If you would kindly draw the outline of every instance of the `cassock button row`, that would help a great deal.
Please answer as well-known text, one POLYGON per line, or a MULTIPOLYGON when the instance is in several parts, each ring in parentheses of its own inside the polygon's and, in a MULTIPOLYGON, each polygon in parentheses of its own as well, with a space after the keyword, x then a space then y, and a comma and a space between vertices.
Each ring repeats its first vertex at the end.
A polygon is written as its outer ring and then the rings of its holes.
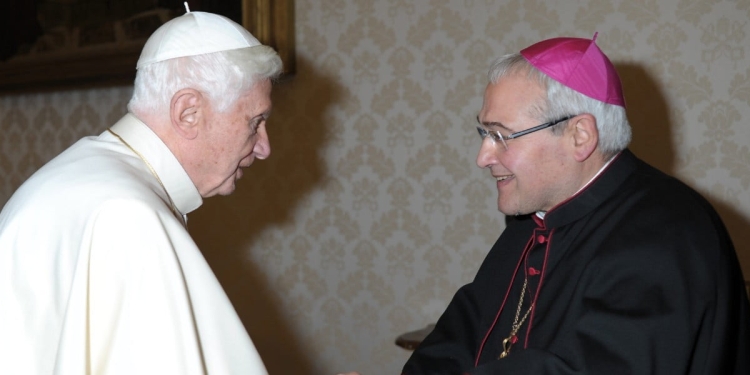
POLYGON ((539 235, 537 238, 537 242, 541 244, 545 243, 546 241, 546 239, 544 235, 539 235))

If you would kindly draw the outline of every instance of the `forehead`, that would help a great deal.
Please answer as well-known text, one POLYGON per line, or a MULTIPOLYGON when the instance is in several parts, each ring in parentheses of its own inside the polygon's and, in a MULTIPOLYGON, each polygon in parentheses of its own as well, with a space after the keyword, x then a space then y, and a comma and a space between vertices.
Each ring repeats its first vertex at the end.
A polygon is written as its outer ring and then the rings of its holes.
POLYGON ((529 119, 532 108, 539 105, 545 98, 546 93, 543 87, 537 82, 527 78, 523 73, 513 73, 499 79, 496 83, 489 83, 486 88, 483 101, 483 105, 478 117, 482 123, 491 122, 496 122, 506 124, 511 124, 520 122, 529 119))
POLYGON ((244 112, 248 115, 253 116, 269 111, 271 107, 271 95, 270 97, 272 86, 270 80, 264 80, 255 83, 252 87, 238 98, 236 110, 244 112))

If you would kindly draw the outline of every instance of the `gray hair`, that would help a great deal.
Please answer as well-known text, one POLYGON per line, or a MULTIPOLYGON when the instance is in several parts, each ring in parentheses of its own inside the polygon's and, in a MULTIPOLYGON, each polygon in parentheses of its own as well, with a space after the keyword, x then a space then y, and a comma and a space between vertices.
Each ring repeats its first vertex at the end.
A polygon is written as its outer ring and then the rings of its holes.
MULTIPOLYGON (((527 79, 534 81, 546 90, 546 99, 532 106, 530 115, 542 122, 553 121, 567 116, 588 113, 595 117, 599 134, 599 141, 598 145, 605 158, 609 158, 627 147, 631 140, 632 134, 631 128, 627 118, 625 107, 609 104, 589 97, 567 87, 543 73, 530 64, 521 54, 517 53, 502 56, 493 63, 489 71, 489 79, 492 84, 497 83, 502 77, 513 74, 525 74, 527 79)), ((564 123, 551 128, 555 134, 561 134, 564 123)))
POLYGON ((230 108, 242 94, 251 89, 255 83, 268 79, 275 80, 282 72, 282 63, 280 57, 271 47, 261 45, 252 47, 171 59, 151 64, 138 69, 135 80, 133 94, 127 106, 129 112, 159 114, 168 111, 172 96, 178 91, 185 88, 192 88, 200 91, 208 97, 211 103, 217 111, 223 112, 230 108))

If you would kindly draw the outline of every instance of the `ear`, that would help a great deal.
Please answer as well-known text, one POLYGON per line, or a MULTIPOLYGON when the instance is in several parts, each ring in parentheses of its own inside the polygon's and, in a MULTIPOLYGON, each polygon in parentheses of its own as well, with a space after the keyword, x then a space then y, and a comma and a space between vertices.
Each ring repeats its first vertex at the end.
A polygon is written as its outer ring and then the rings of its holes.
POLYGON ((572 132, 572 142, 574 159, 579 162, 587 160, 594 152, 598 146, 598 131, 596 119, 592 114, 582 114, 571 119, 571 123, 569 126, 572 132))
POLYGON ((198 131, 204 119, 204 112, 205 98, 200 91, 189 88, 179 90, 173 96, 170 105, 170 115, 172 127, 177 134, 187 139, 193 139, 198 136, 198 131))

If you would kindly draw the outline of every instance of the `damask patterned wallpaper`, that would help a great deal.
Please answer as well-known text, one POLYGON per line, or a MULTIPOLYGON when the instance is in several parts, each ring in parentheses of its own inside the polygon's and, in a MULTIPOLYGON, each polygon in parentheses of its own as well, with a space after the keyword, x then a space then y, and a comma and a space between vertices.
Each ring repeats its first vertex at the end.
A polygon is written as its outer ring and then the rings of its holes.
MULTIPOLYGON (((208 199, 190 218, 189 226, 241 316, 272 374, 331 374, 353 368, 369 375, 397 373, 410 353, 393 345, 396 335, 434 322, 459 286, 471 280, 481 260, 504 227, 504 217, 496 211, 493 179, 473 163, 479 145, 473 126, 492 59, 552 36, 590 37, 599 32, 597 42, 618 67, 623 79, 634 135, 633 150, 644 159, 687 182, 708 197, 726 221, 734 240, 746 274, 750 275, 750 47, 750 0, 591 0, 587 1, 491 0, 300 0, 296 1, 297 74, 274 87, 274 111, 269 124, 273 156, 248 169, 234 196, 208 199)), ((0 202, 5 202, 18 185, 41 165, 83 135, 100 133, 122 115, 132 87, 109 88, 0 97, 0 202)))

